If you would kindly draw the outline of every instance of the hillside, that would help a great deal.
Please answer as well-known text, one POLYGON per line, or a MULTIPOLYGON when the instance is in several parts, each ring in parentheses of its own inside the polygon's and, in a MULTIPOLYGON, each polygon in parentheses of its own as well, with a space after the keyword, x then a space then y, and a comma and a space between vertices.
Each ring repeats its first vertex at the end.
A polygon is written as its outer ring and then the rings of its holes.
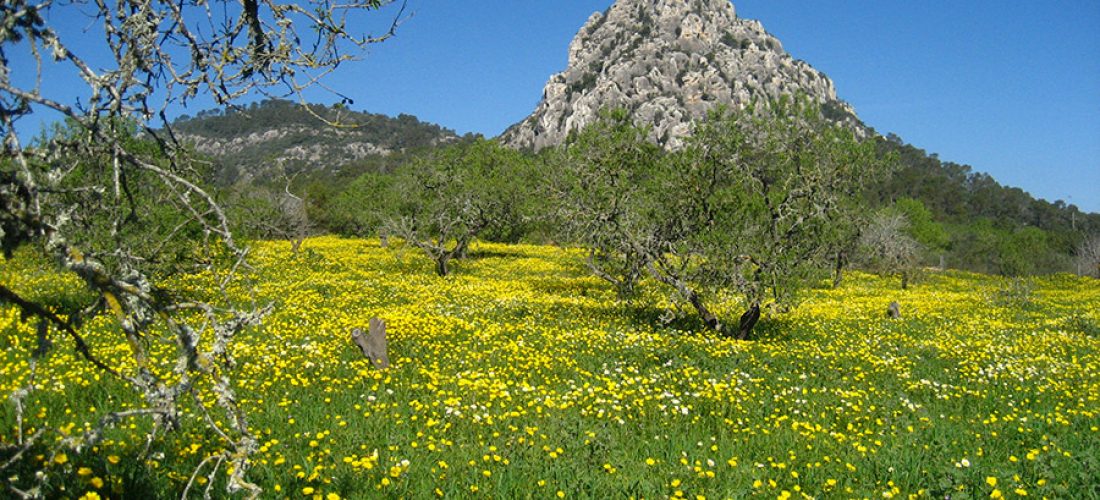
POLYGON ((1086 235, 1100 235, 1100 214, 1084 212, 1078 207, 1060 200, 1050 201, 1037 198, 1020 188, 1002 185, 993 177, 970 166, 942 160, 937 156, 907 143, 892 133, 879 140, 880 152, 897 156, 899 168, 887 181, 873 190, 871 203, 880 206, 887 205, 900 198, 918 199, 930 212, 934 220, 944 225, 950 237, 945 253, 949 267, 989 273, 1027 274, 1075 271, 1072 257, 1086 235), (1012 269, 1006 262, 1006 250, 1026 260, 1025 269, 1012 269))
POLYGON ((308 109, 295 102, 279 100, 266 100, 244 108, 226 111, 214 110, 201 112, 195 117, 182 117, 174 123, 175 130, 185 141, 192 142, 198 151, 215 159, 217 180, 222 185, 268 179, 285 173, 306 170, 315 175, 348 175, 347 168, 355 164, 385 158, 397 153, 445 144, 459 139, 453 131, 434 124, 425 123, 410 115, 401 115, 395 118, 384 115, 352 111, 342 106, 310 105, 308 109), (326 125, 321 119, 340 123, 339 127, 326 125))

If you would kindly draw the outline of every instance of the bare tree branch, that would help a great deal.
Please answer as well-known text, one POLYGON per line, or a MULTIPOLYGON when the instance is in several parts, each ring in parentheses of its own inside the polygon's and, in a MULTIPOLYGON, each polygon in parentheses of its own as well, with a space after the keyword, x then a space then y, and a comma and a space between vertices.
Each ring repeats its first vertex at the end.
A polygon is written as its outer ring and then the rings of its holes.
MULTIPOLYGON (((94 1, 76 4, 49 0, 7 0, 0 5, 0 251, 17 260, 23 251, 56 263, 54 269, 77 276, 90 292, 74 312, 56 313, 44 304, 0 284, 0 303, 20 309, 26 317, 65 332, 83 358, 105 372, 128 382, 144 399, 145 407, 112 413, 89 432, 58 445, 79 448, 95 442, 102 430, 127 417, 152 418, 154 426, 146 438, 147 448, 160 431, 177 427, 181 398, 209 391, 223 415, 216 419, 226 424, 214 431, 225 442, 214 469, 225 463, 232 470, 226 485, 230 493, 243 490, 255 498, 261 490, 246 479, 256 444, 233 388, 232 342, 240 332, 259 323, 269 309, 229 295, 229 288, 246 263, 248 249, 237 244, 226 214, 198 172, 203 167, 176 138, 166 112, 208 97, 220 106, 234 106, 242 96, 297 96, 343 64, 356 58, 363 47, 389 39, 408 17, 403 3, 381 35, 355 34, 351 28, 361 25, 358 15, 390 4, 388 0, 315 1, 245 0, 239 2, 186 2, 174 0, 94 1), (128 345, 136 368, 123 370, 96 357, 81 321, 106 311, 116 316, 119 335, 111 340, 128 345), (204 299, 181 304, 159 286, 165 276, 200 268, 210 271, 220 288, 204 299), (27 146, 19 128, 22 120, 44 110, 59 113, 66 122, 27 146), (174 377, 159 377, 151 367, 172 360, 145 345, 159 336, 175 345, 174 377), (44 81, 62 73, 84 82, 80 90, 55 94, 44 81), (88 22, 81 34, 53 21, 77 9, 88 10, 88 22), (36 75, 12 75, 12 70, 34 64, 36 75), (229 259, 192 259, 196 255, 229 255, 229 259), (102 44, 86 43, 88 37, 101 37, 102 44)), ((5 476, 0 481, 12 495, 38 495, 54 474, 45 471, 27 484, 5 476)), ((286 199, 305 206, 287 187, 286 199)))

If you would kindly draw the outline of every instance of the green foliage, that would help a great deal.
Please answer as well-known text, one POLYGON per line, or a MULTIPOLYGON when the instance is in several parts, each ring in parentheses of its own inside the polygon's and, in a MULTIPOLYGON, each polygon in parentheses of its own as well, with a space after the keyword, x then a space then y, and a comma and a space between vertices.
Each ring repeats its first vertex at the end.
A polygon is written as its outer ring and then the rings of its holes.
POLYGON ((740 48, 740 42, 732 32, 728 31, 722 34, 720 41, 729 47, 734 48, 740 48))
POLYGON ((644 272, 644 250, 635 243, 648 239, 652 230, 651 221, 647 219, 651 207, 654 179, 660 176, 660 169, 668 166, 660 149, 646 140, 649 130, 633 125, 626 110, 603 111, 598 120, 581 131, 572 133, 555 157, 556 174, 551 184, 551 198, 555 201, 558 226, 567 240, 582 245, 588 251, 587 264, 598 276, 614 285, 620 297, 624 299, 632 296, 638 281, 644 272))
MULTIPOLYGON (((889 134, 877 143, 881 153, 896 154, 901 167, 891 176, 875 186, 869 194, 873 202, 880 206, 888 205, 894 200, 912 199, 920 201, 931 215, 931 220, 942 224, 951 238, 944 251, 947 264, 953 267, 984 272, 1007 273, 1049 273, 1073 270, 1072 255, 1085 234, 1100 232, 1100 214, 1082 212, 1078 207, 1059 200, 1052 202, 1034 198, 1022 189, 1003 186, 987 174, 974 172, 970 166, 940 160, 938 156, 904 143, 897 135, 889 134), (995 252, 1010 235, 1029 226, 1045 233, 1045 245, 1034 251, 1004 256, 1015 261, 1001 266, 999 252, 995 252)), ((931 241, 921 240, 932 249, 938 248, 931 241)), ((915 229, 921 225, 919 217, 913 219, 915 229)), ((931 240, 942 241, 938 236, 931 240)), ((1034 236, 1020 235, 1026 239, 1034 236)), ((924 232, 921 237, 931 236, 924 232)))
POLYGON ((895 210, 905 216, 908 222, 906 233, 930 252, 936 253, 945 251, 950 243, 950 237, 943 225, 935 221, 932 214, 921 201, 911 198, 901 198, 896 201, 894 205, 895 210))
POLYGON ((1009 276, 1020 276, 1033 274, 1036 267, 1036 256, 1042 256, 1049 255, 1049 249, 1047 245, 1047 234, 1041 230, 1033 227, 1024 227, 1004 236, 1001 241, 998 250, 1000 273, 1009 276))
MULTIPOLYGON (((49 163, 36 163, 31 166, 44 172, 64 163, 68 176, 40 200, 42 211, 62 219, 65 225, 75 229, 68 242, 91 258, 97 259, 112 272, 122 269, 135 269, 154 276, 163 276, 185 270, 182 266, 194 259, 205 238, 202 225, 182 208, 180 194, 166 185, 157 174, 147 169, 122 168, 110 157, 102 153, 87 153, 55 158, 49 163), (91 186, 106 184, 106 189, 96 189, 91 186)), ((201 187, 211 175, 207 164, 189 160, 185 154, 178 154, 175 163, 170 162, 158 143, 147 135, 139 135, 136 123, 117 121, 103 125, 128 153, 143 157, 157 167, 188 178, 201 187)), ((84 139, 80 127, 67 120, 34 140, 36 148, 57 140, 79 145, 84 139)), ((8 165, 3 171, 11 171, 8 165)))
POLYGON ((1050 233, 1034 227, 1026 227, 1014 230, 997 227, 991 219, 980 219, 971 223, 948 226, 951 237, 954 261, 951 265, 988 273, 1009 276, 1022 276, 1064 267, 1068 265, 1049 245, 1050 233))
MULTIPOLYGON (((947 266, 985 272, 1013 274, 1074 271, 1074 255, 1085 234, 1100 232, 1100 214, 1088 214, 1061 201, 1036 200, 1022 190, 1002 186, 988 175, 974 172, 970 166, 942 161, 935 155, 906 144, 892 134, 875 142, 884 162, 897 161, 898 168, 874 183, 865 195, 875 208, 892 207, 910 219, 909 234, 926 248, 921 263, 938 266, 941 257, 947 266), (1028 227, 1044 231, 1042 251, 1017 251, 1011 235, 1028 227), (980 222, 987 219, 992 225, 992 232, 980 222)), ((238 151, 215 155, 216 169, 210 174, 219 186, 245 180, 267 184, 287 173, 300 173, 298 180, 308 186, 310 217, 324 230, 346 234, 362 234, 377 225, 377 220, 357 220, 365 215, 355 207, 363 201, 364 193, 344 195, 356 178, 365 173, 391 173, 417 157, 455 140, 453 132, 406 115, 395 118, 351 111, 344 106, 301 105, 274 99, 227 111, 213 110, 179 120, 176 128, 185 135, 222 140, 262 135, 272 130, 293 130, 288 134, 261 141, 238 151), (393 152, 388 155, 351 156, 345 149, 350 142, 373 144, 393 152), (316 149, 322 155, 316 162, 287 158, 285 152, 297 146, 316 149), (318 121, 315 115, 355 126, 316 135, 318 121)), ((822 240, 842 267, 854 250, 849 247, 860 224, 865 223, 857 209, 841 208, 847 214, 831 228, 833 237, 822 240)), ((512 242, 529 236, 534 227, 528 219, 524 224, 488 229, 483 238, 512 242)), ((856 119, 837 103, 825 102, 820 109, 826 119, 839 123, 849 123, 856 119)), ((595 85, 599 61, 591 72, 568 86, 571 93, 595 85)), ((530 207, 528 211, 550 215, 548 206, 530 207)), ((722 42, 735 45, 742 42, 727 35, 722 42)), ((534 199, 529 204, 546 205, 542 200, 534 199)))
MULTIPOLYGON (((809 275, 815 272, 837 233, 850 199, 857 199, 864 181, 886 170, 870 143, 860 143, 851 131, 831 124, 823 116, 820 108, 805 100, 792 100, 743 111, 716 110, 698 125, 685 150, 668 155, 646 141, 647 131, 632 124, 624 111, 608 112, 587 129, 571 137, 564 150, 557 197, 567 234, 589 252, 588 264, 597 275, 614 284, 623 297, 644 273, 669 286, 680 299, 691 304, 708 327, 722 331, 722 323, 707 306, 707 296, 721 289, 741 294, 752 318, 767 302, 786 307, 809 275)), ((754 317, 737 332, 742 338, 751 330, 754 317)))
POLYGON ((376 234, 382 226, 387 213, 404 213, 410 210, 402 205, 410 202, 393 188, 395 176, 393 174, 368 172, 355 179, 326 205, 325 209, 328 215, 327 226, 332 230, 343 235, 367 236, 376 234))
MULTIPOLYGON (((525 219, 524 208, 527 203, 531 175, 530 163, 524 156, 493 141, 480 139, 449 147, 419 158, 403 166, 392 181, 391 192, 380 199, 391 204, 377 213, 382 216, 387 231, 424 250, 437 264, 437 273, 443 276, 449 273, 448 263, 452 258, 464 256, 470 242, 484 232, 500 237, 509 237, 511 231, 520 232, 525 219)), ((363 217, 376 217, 369 212, 363 217)))
POLYGON ((685 253, 705 256, 699 269, 711 276, 698 282, 733 286, 749 305, 758 306, 769 300, 780 303, 792 301, 803 280, 819 265, 833 233, 843 224, 841 218, 849 201, 857 198, 866 181, 884 173, 889 165, 877 159, 872 144, 858 141, 850 130, 834 125, 824 117, 821 108, 805 99, 778 101, 765 108, 751 108, 743 112, 717 111, 699 124, 686 152, 687 168, 676 175, 679 187, 665 191, 690 193, 680 199, 687 203, 676 212, 694 218, 694 227, 684 229, 680 241, 687 244, 685 253))

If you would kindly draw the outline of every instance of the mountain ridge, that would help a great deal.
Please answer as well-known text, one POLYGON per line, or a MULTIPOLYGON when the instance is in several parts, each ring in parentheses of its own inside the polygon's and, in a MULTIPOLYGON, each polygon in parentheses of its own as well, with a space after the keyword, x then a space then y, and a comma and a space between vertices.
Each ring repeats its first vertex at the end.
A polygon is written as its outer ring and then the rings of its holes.
POLYGON ((193 144, 197 152, 214 159, 217 182, 223 185, 268 180, 295 171, 308 170, 315 174, 325 172, 333 175, 340 174, 344 168, 356 163, 387 158, 397 153, 447 144, 461 139, 454 131, 436 124, 424 122, 413 116, 404 114, 394 117, 373 113, 352 111, 341 105, 304 104, 278 99, 268 99, 240 109, 202 111, 196 117, 183 116, 173 124, 173 131, 182 141, 193 144), (341 127, 325 126, 323 120, 335 123, 339 121, 341 127))

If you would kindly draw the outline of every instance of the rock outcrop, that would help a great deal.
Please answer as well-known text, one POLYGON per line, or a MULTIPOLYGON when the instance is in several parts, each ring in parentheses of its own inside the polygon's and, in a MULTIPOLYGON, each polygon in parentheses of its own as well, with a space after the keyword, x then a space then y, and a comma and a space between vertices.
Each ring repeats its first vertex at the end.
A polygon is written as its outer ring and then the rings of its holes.
POLYGON ((787 55, 778 39, 766 32, 759 21, 739 19, 730 0, 617 0, 605 13, 593 13, 569 46, 568 68, 552 76, 545 87, 543 98, 534 113, 502 134, 502 142, 516 148, 537 150, 562 143, 570 132, 592 122, 603 108, 626 107, 638 124, 651 126, 651 140, 674 150, 690 132, 692 122, 720 103, 737 108, 753 101, 774 99, 784 95, 804 94, 821 103, 835 116, 856 122, 852 108, 838 99, 832 81, 806 63, 787 55))

